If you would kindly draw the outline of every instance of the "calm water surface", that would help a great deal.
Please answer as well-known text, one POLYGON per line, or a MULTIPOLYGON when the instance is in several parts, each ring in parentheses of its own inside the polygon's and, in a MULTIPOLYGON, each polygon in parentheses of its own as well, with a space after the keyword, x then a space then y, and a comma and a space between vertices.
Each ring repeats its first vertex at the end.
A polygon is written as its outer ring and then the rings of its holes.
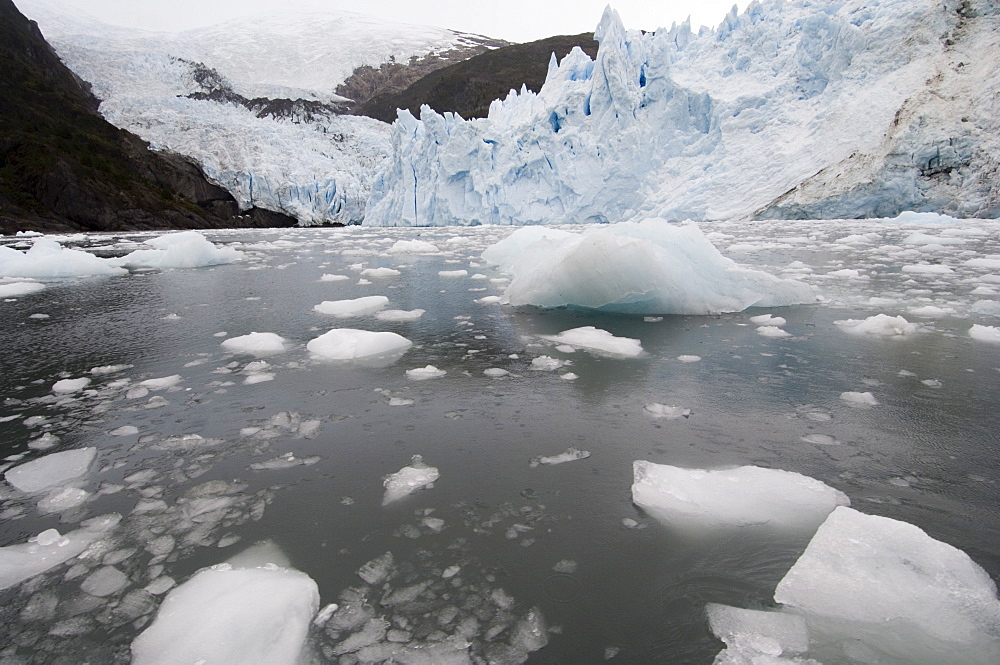
MULTIPOLYGON (((47 431, 60 438, 56 450, 95 445, 99 459, 81 487, 95 493, 83 506, 59 515, 40 515, 33 499, 3 489, 0 545, 19 543, 47 528, 71 531, 82 519, 114 511, 125 515, 102 554, 129 578, 126 588, 97 600, 78 587, 101 560, 71 561, 2 593, 0 648, 26 662, 128 662, 128 645, 152 617, 162 596, 127 595, 165 575, 181 583, 199 568, 221 562, 246 546, 268 538, 319 585, 323 605, 361 583, 355 571, 386 551, 410 580, 435 579, 451 564, 463 569, 441 604, 466 602, 502 588, 515 604, 482 623, 500 630, 537 605, 551 630, 548 645, 529 656, 534 663, 708 663, 724 646, 708 631, 705 602, 770 608, 774 589, 813 534, 745 528, 689 534, 657 523, 630 502, 633 460, 702 468, 751 464, 799 472, 843 490, 857 509, 910 522, 966 552, 996 579, 1000 571, 1000 495, 995 451, 1000 430, 1000 347, 969 339, 970 324, 998 322, 967 314, 978 281, 962 273, 947 281, 904 275, 879 246, 898 242, 907 232, 856 223, 706 226, 721 249, 741 241, 732 258, 776 272, 796 259, 815 269, 803 275, 819 287, 825 303, 714 316, 669 316, 657 321, 568 310, 516 309, 474 301, 503 291, 502 276, 477 258, 484 247, 509 233, 506 229, 314 230, 215 233, 212 241, 239 244, 248 258, 233 265, 54 282, 43 292, 0 304, 0 418, 0 454, 38 456, 28 445, 47 431), (333 327, 394 331, 415 342, 401 359, 383 368, 311 359, 304 344, 333 327), (861 338, 844 333, 833 321, 950 303, 957 313, 922 322, 926 332, 903 339, 861 338), (537 336, 590 325, 642 341, 645 357, 624 360, 558 350, 537 336), (273 380, 246 384, 248 356, 227 354, 219 342, 252 331, 278 333, 290 341, 288 352, 266 358, 273 380), (370 316, 339 320, 312 311, 320 301, 386 295, 391 309, 427 309, 417 322, 387 323, 370 316), (407 465, 415 453, 441 472, 436 485, 383 508, 381 478, 407 465), (385 254, 395 240, 418 237, 446 250, 438 256, 385 254), (761 337, 749 318, 767 312, 787 318, 788 339, 761 337), (571 446, 591 452, 591 457, 555 466, 530 466, 532 457, 559 454, 571 446), (56 398, 49 389, 59 378, 92 376, 88 392, 56 398), (176 386, 129 399, 127 390, 144 379, 181 375, 176 386), (652 402, 691 408, 689 419, 656 420, 643 411, 652 402), (403 274, 358 285, 360 267, 397 267, 403 274), (872 391, 880 405, 854 408, 839 398, 844 391, 872 391), (188 501, 200 493, 224 498, 221 509, 198 514, 188 501), (541 354, 573 362, 558 371, 531 371, 530 361, 541 354), (884 238, 866 246, 835 244, 837 237, 874 230, 884 238), (315 463, 285 468, 250 468, 288 453, 315 463), (448 374, 417 383, 403 371, 431 364, 448 374), (164 555, 148 550, 152 537, 173 534, 176 546, 164 555), (870 279, 822 278, 822 272, 861 267, 870 279), (90 375, 91 367, 129 365, 114 374, 90 375), (889 295, 897 305, 869 305, 868 297, 889 295), (53 608, 36 612, 40 597, 58 599, 53 608), (510 375, 488 379, 483 369, 506 368, 510 375), (441 277, 438 271, 468 269, 467 277, 441 277), (115 437, 110 432, 129 424, 139 433, 115 437), (319 281, 324 273, 349 275, 349 281, 319 281), (439 532, 427 526, 427 516, 444 520, 439 532), (394 396, 413 404, 389 405, 394 396)), ((984 222, 975 243, 931 257, 960 266, 965 256, 997 254, 998 229, 984 222)), ((146 236, 91 236, 75 242, 105 255, 123 252, 146 236)), ((331 637, 318 629, 311 637, 318 662, 337 662, 331 637)))

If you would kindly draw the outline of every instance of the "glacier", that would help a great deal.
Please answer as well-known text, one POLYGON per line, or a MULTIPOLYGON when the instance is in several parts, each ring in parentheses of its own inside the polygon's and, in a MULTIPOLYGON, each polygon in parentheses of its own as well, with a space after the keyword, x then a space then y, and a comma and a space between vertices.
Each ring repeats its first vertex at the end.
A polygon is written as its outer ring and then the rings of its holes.
POLYGON ((437 53, 476 43, 479 37, 436 27, 389 23, 351 12, 275 12, 265 18, 241 16, 219 25, 173 33, 144 31, 108 25, 52 0, 19 0, 18 6, 36 22, 66 65, 90 85, 101 102, 100 112, 108 121, 145 139, 153 149, 174 152, 194 160, 212 181, 229 191, 244 209, 258 207, 290 214, 302 224, 360 223, 373 178, 389 152, 389 128, 385 123, 359 116, 338 115, 333 104, 344 99, 333 92, 357 67, 437 53), (273 115, 212 97, 218 93, 288 107, 273 115))
POLYGON ((391 155, 373 184, 363 223, 376 226, 522 225, 618 222, 648 217, 702 221, 730 219, 891 217, 905 210, 943 212, 958 217, 1000 216, 1000 95, 1000 8, 985 0, 889 0, 875 4, 852 0, 763 0, 738 13, 735 7, 716 30, 692 31, 689 22, 653 32, 626 30, 617 12, 608 7, 594 33, 601 46, 594 60, 578 49, 550 64, 546 81, 538 93, 523 88, 492 104, 487 118, 469 120, 423 107, 419 119, 401 110, 391 132, 391 155))

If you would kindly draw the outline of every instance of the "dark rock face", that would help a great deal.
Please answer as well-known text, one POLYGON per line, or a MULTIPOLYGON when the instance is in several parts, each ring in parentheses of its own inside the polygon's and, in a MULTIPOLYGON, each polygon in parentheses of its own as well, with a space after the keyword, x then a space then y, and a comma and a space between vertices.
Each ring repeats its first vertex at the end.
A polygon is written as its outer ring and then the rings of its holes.
POLYGON ((263 211, 240 213, 237 203, 225 190, 208 182, 198 167, 180 156, 150 151, 143 140, 106 122, 97 112, 99 102, 90 92, 88 86, 63 65, 33 22, 21 15, 11 0, 0 0, 0 232, 12 233, 18 230, 63 231, 94 231, 255 226, 291 226, 297 222, 289 216, 263 211))
POLYGON ((463 61, 429 73, 399 92, 379 93, 350 111, 387 122, 396 120, 396 108, 407 109, 419 118, 419 107, 425 103, 438 112, 455 112, 466 119, 486 116, 491 102, 496 99, 505 97, 511 89, 519 89, 524 85, 535 92, 540 89, 546 77, 551 54, 555 53, 557 58, 562 58, 575 46, 579 46, 592 58, 596 56, 598 45, 591 32, 578 35, 553 37, 529 43, 511 45, 489 51, 463 61))

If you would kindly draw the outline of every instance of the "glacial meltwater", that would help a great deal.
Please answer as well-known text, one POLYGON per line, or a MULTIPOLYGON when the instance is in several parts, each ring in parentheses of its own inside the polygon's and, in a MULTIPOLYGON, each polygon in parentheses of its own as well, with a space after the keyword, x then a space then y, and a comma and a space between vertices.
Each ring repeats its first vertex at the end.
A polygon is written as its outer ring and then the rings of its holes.
MULTIPOLYGON (((796 650, 786 641, 729 644, 734 664, 740 649, 824 662, 913 662, 893 640, 920 623, 907 612, 926 610, 952 625, 927 588, 951 572, 923 570, 914 544, 901 557, 913 576, 894 578, 873 548, 867 561, 891 587, 880 597, 900 627, 872 636, 863 615, 873 604, 859 597, 853 647, 830 633, 791 571, 834 506, 845 530, 844 516, 881 516, 908 523, 967 554, 986 588, 1000 575, 1000 301, 1000 222, 973 220, 958 223, 917 217, 902 220, 723 223, 697 225, 720 251, 741 265, 813 285, 816 302, 712 315, 609 314, 583 309, 501 305, 510 276, 481 258, 483 250, 512 233, 510 228, 316 229, 204 232, 214 244, 243 252, 239 261, 199 267, 136 267, 101 276, 0 280, 0 454, 7 481, 0 484, 0 663, 151 663, 189 638, 222 650, 267 637, 267 648, 307 663, 710 663, 723 649, 727 606, 807 619, 811 639, 796 650), (261 606, 239 584, 259 585, 276 610, 261 606)), ((956 628, 942 639, 969 661, 994 652, 998 619, 984 610, 974 616, 967 636, 956 628)), ((131 253, 153 234, 57 236, 62 245, 107 258, 131 253)), ((26 251, 34 239, 7 237, 2 244, 26 251)))

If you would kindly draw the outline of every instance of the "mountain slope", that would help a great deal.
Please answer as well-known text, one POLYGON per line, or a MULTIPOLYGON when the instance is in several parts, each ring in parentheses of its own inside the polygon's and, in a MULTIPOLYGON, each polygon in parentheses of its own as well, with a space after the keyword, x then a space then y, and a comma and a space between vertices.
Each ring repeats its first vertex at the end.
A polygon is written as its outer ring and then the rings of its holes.
POLYGON ((152 153, 142 140, 109 124, 96 112, 98 101, 86 90, 86 85, 61 63, 33 22, 29 22, 9 0, 0 0, 0 229, 6 232, 22 229, 67 230, 116 230, 134 228, 195 228, 228 226, 238 210, 234 200, 223 190, 207 182, 196 167, 177 156, 152 153))
POLYGON ((577 50, 552 65, 539 93, 523 92, 493 103, 486 118, 469 121, 424 109, 419 120, 407 113, 393 126, 393 154, 374 186, 365 223, 388 225, 467 224, 540 224, 615 221, 647 216, 704 220, 763 217, 890 217, 904 210, 939 211, 963 217, 1000 215, 1000 108, 1000 7, 987 0, 886 0, 875 5, 858 0, 767 0, 752 4, 742 16, 733 11, 716 30, 693 34, 687 24, 654 33, 626 31, 616 13, 608 10, 595 34, 601 46, 595 60, 577 50))
POLYGON ((554 52, 557 58, 563 58, 577 45, 592 57, 596 56, 597 45, 591 32, 578 35, 553 37, 524 44, 514 44, 486 52, 428 74, 400 92, 379 94, 351 112, 392 123, 396 118, 398 109, 405 109, 418 116, 421 105, 426 104, 439 113, 454 112, 465 118, 485 117, 492 101, 524 86, 531 90, 539 90, 546 77, 549 58, 554 52))
POLYGON ((112 124, 135 133, 158 148, 189 156, 198 163, 211 180, 230 192, 243 208, 258 207, 289 214, 304 224, 360 222, 374 174, 389 151, 387 125, 368 118, 340 115, 343 98, 334 92, 360 68, 393 59, 407 63, 412 56, 438 59, 479 52, 496 43, 490 39, 443 29, 378 22, 360 15, 343 12, 300 14, 277 13, 264 17, 244 17, 213 27, 176 33, 157 33, 113 27, 84 16, 61 11, 58 0, 22 0, 27 12, 38 19, 62 59, 78 74, 94 84, 94 91, 103 101, 99 110, 112 124))

